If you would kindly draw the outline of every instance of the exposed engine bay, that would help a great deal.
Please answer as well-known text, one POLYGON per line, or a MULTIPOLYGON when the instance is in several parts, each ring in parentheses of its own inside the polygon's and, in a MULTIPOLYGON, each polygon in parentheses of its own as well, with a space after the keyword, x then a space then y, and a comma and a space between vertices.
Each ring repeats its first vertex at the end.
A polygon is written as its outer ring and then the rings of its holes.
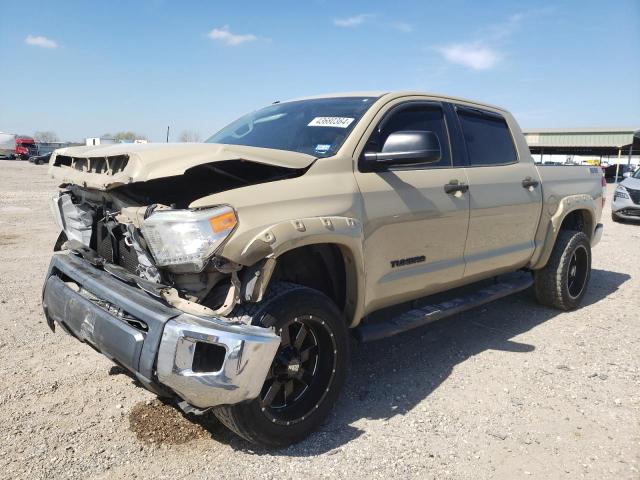
POLYGON ((306 169, 293 169, 238 160, 231 160, 199 165, 189 169, 182 175, 126 184, 106 191, 86 188, 73 184, 62 185, 60 190, 52 199, 53 212, 62 232, 56 244, 56 250, 70 250, 93 261, 116 276, 124 271, 139 278, 141 287, 160 295, 167 303, 193 314, 227 315, 240 299, 241 282, 238 273, 244 267, 215 254, 233 233, 238 221, 236 211, 230 205, 214 205, 209 208, 189 209, 189 204, 198 198, 230 189, 302 175, 306 169))

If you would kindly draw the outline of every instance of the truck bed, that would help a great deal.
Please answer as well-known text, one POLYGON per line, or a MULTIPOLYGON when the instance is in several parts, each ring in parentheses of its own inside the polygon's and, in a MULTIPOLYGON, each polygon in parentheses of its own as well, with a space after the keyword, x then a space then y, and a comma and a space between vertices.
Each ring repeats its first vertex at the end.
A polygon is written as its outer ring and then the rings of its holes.
POLYGON ((543 201, 545 203, 567 196, 581 194, 586 194, 591 196, 595 199, 603 194, 603 186, 602 181, 603 173, 600 167, 588 166, 550 166, 536 165, 537 169, 540 175, 542 181, 543 201))

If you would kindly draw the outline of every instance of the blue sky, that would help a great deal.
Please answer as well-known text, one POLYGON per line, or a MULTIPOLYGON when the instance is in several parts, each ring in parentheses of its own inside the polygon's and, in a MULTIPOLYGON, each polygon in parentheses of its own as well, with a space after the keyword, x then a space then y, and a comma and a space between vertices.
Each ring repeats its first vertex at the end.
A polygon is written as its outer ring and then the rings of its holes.
POLYGON ((444 93, 497 104, 510 110, 524 127, 640 126, 640 0, 538 2, 468 1, 427 2, 415 0, 371 1, 318 0, 314 1, 273 0, 269 1, 57 1, 43 2, 0 0, 0 131, 31 134, 37 130, 54 130, 63 140, 76 140, 109 132, 132 130, 160 142, 169 124, 174 140, 182 130, 194 130, 204 138, 242 114, 277 100, 337 91, 409 89, 444 93))

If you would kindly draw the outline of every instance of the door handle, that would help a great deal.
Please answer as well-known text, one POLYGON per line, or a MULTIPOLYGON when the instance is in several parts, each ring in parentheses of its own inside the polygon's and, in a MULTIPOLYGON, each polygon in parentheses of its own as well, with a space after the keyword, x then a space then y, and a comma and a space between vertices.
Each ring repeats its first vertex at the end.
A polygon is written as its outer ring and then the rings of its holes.
POLYGON ((454 194, 457 192, 465 193, 469 190, 469 186, 467 184, 461 183, 457 180, 450 180, 450 182, 444 185, 444 189, 445 193, 450 194, 454 194))
POLYGON ((538 186, 539 185, 539 181, 535 180, 530 177, 526 177, 526 178, 522 180, 522 187, 527 189, 532 187, 534 188, 538 186))

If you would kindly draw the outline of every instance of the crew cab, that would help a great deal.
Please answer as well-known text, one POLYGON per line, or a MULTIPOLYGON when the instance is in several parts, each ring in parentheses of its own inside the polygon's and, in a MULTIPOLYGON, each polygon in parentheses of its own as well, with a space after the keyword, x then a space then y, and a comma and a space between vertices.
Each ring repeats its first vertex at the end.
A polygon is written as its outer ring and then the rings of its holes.
POLYGON ((226 426, 252 443, 281 447, 301 440, 321 424, 335 402, 347 376, 351 332, 360 341, 378 341, 532 286, 541 304, 564 310, 578 307, 587 289, 591 267, 591 249, 602 236, 603 178, 599 167, 536 167, 517 122, 506 110, 469 100, 416 92, 327 95, 273 104, 237 119, 202 144, 126 144, 59 149, 51 156, 49 170, 61 185, 51 202, 60 233, 43 289, 43 307, 50 328, 60 327, 124 367, 149 390, 174 400, 186 411, 200 413, 211 409, 226 426))

